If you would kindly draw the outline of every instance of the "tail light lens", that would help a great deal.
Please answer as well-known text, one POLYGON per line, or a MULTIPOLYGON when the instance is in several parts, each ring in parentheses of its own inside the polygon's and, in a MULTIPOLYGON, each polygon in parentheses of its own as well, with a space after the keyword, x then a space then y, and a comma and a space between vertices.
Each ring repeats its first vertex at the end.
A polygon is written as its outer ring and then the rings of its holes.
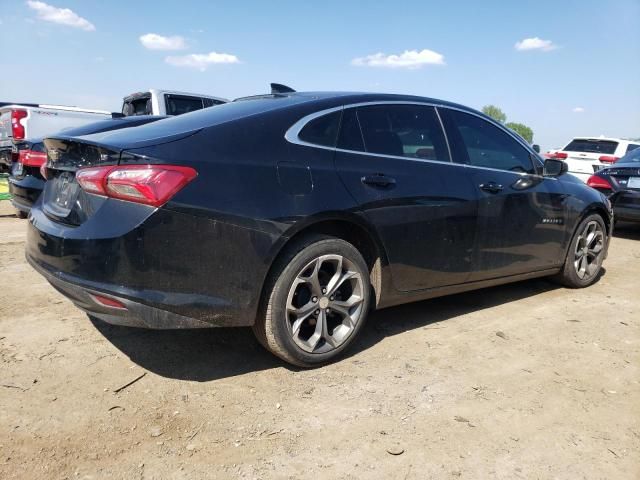
POLYGON ((605 163, 615 163, 619 158, 619 157, 608 155, 604 155, 599 157, 599 161, 605 163))
POLYGON ((12 135, 14 140, 23 140, 25 137, 25 128, 21 120, 27 117, 28 113, 25 109, 11 109, 11 115, 12 135))
POLYGON ((45 152, 40 152, 29 150, 21 150, 19 153, 19 162, 26 166, 40 167, 46 162, 47 156, 45 152))
POLYGON ((556 159, 564 160, 564 159, 568 158, 568 154, 563 152, 557 152, 553 154, 552 154, 551 158, 556 159))
POLYGON ((193 168, 181 166, 163 165, 134 165, 130 166, 116 166, 94 167, 80 169, 76 174, 76 178, 80 186, 86 192, 109 197, 158 207, 164 204, 196 176, 197 172, 193 168))
POLYGON ((605 179, 601 177, 596 175, 591 175, 587 181, 587 185, 593 188, 604 190, 612 190, 613 188, 611 184, 605 179))

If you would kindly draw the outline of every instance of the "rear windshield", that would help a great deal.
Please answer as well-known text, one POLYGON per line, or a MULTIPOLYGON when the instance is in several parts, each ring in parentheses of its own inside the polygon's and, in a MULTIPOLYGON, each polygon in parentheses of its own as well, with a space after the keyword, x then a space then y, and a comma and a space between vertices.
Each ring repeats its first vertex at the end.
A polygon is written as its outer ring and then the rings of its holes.
POLYGON ((640 161, 640 148, 638 148, 633 150, 618 160, 615 165, 620 166, 621 164, 630 163, 639 163, 640 161))
POLYGON ((150 96, 143 96, 128 100, 123 103, 122 114, 126 116, 149 115, 153 113, 152 111, 151 98, 150 96))
POLYGON ((629 144, 625 153, 628 153, 639 148, 640 146, 640 144, 629 144))
POLYGON ((564 151, 606 154, 614 154, 619 142, 607 140, 587 139, 575 139, 563 149, 564 151))
POLYGON ((300 96, 291 96, 275 99, 259 99, 225 103, 214 108, 207 108, 186 114, 167 118, 160 121, 151 123, 132 129, 126 128, 109 132, 94 134, 83 137, 88 141, 113 145, 126 145, 130 148, 135 148, 160 138, 191 133, 201 129, 237 120, 241 118, 259 114, 291 105, 302 103, 311 99, 300 96))

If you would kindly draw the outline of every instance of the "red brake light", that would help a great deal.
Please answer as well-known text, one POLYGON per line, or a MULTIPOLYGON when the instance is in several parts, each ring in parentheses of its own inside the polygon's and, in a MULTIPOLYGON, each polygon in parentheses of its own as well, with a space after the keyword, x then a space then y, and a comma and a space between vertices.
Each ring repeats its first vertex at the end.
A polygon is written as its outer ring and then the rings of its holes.
POLYGON ((563 152, 557 152, 553 154, 551 158, 564 160, 564 159, 568 158, 568 154, 563 152))
POLYGON ((21 150, 19 153, 19 160, 23 165, 28 166, 39 167, 45 163, 47 159, 47 156, 45 152, 40 152, 29 150, 21 150))
POLYGON ((614 163, 620 158, 615 156, 609 155, 604 155, 599 157, 599 161, 605 163, 614 163))
POLYGON ((596 175, 591 175, 587 181, 587 185, 593 188, 599 189, 612 190, 613 188, 611 184, 605 179, 596 175))
POLYGON ((25 128, 21 121, 28 116, 28 111, 21 109, 11 109, 11 115, 12 135, 14 140, 23 140, 25 137, 25 128))
POLYGON ((125 166, 92 167, 81 169, 76 173, 76 178, 81 187, 87 192, 128 201, 150 205, 158 207, 165 203, 196 176, 197 172, 193 168, 181 166, 163 165, 133 165, 125 166))

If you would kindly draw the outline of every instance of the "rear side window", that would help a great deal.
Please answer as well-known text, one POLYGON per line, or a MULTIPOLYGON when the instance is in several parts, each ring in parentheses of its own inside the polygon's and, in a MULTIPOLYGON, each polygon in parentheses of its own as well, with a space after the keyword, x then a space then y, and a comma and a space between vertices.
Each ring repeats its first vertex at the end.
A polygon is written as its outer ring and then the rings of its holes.
POLYGON ((629 144, 626 150, 625 154, 630 152, 640 147, 640 144, 629 144))
POLYGON ((366 151, 372 153, 421 159, 443 161, 449 161, 449 155, 443 131, 436 113, 433 107, 417 105, 397 105, 378 105, 358 108, 357 113, 361 128, 366 151))
POLYGON ((195 97, 176 95, 166 95, 166 105, 167 115, 179 115, 203 109, 203 102, 201 98, 195 97))
POLYGON ((608 140, 588 139, 574 139, 562 150, 572 152, 594 153, 605 154, 614 154, 618 146, 618 142, 608 140))
POLYGON ((207 108, 212 106, 219 105, 225 103, 225 102, 219 100, 208 98, 204 98, 202 99, 204 108, 207 108))
POLYGON ((301 131, 298 136, 300 140, 317 145, 331 147, 335 147, 340 123, 341 111, 336 111, 316 118, 308 122, 301 131))
POLYGON ((468 164, 474 166, 490 168, 509 171, 535 173, 530 154, 523 146, 508 134, 480 117, 454 110, 442 108, 440 110, 446 128, 455 162, 468 164))

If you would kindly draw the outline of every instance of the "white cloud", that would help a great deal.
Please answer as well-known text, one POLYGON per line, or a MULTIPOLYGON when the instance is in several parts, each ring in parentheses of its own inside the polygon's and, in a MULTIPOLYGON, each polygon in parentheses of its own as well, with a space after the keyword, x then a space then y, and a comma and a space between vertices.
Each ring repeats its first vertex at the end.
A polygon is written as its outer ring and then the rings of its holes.
POLYGON ((577 113, 581 113, 585 112, 585 108, 579 106, 572 109, 572 112, 577 113))
POLYGON ((146 48, 152 50, 181 50, 187 47, 186 43, 183 37, 179 36, 170 36, 166 37, 155 33, 149 33, 139 37, 141 44, 146 48))
POLYGON ((414 50, 406 50, 402 53, 398 55, 393 54, 389 55, 382 53, 377 53, 363 57, 359 57, 352 60, 351 64, 355 66, 402 68, 416 69, 426 65, 444 65, 444 55, 431 50, 424 49, 420 51, 414 50))
POLYGON ((28 0, 27 3, 28 7, 36 12, 39 19, 45 21, 82 29, 86 31, 94 31, 95 27, 91 22, 81 17, 71 10, 66 8, 59 8, 52 6, 40 1, 28 0))
POLYGON ((549 51, 554 50, 558 48, 551 40, 544 40, 537 37, 533 37, 531 38, 527 38, 515 43, 515 49, 519 51, 525 51, 534 50, 549 51))
POLYGON ((165 58, 165 62, 171 65, 181 67, 195 68, 204 71, 211 65, 216 64, 230 64, 241 63, 235 55, 223 53, 211 52, 207 54, 192 54, 181 56, 169 56, 165 58))

